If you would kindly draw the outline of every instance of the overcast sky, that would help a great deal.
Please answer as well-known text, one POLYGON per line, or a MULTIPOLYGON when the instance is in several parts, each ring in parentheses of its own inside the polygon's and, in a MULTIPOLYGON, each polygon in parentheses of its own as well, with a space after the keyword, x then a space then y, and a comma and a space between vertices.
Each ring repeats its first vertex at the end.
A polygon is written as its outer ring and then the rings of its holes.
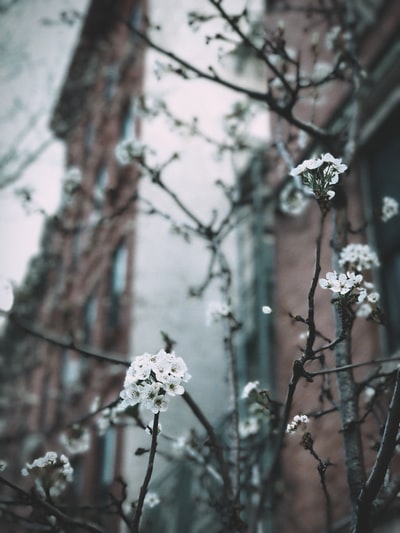
MULTIPOLYGON (((88 4, 86 0, 0 0, 0 96, 2 104, 0 111, 0 158, 14 148, 30 152, 39 146, 50 134, 47 126, 52 108, 55 102, 80 30, 80 19, 72 24, 60 23, 61 11, 85 13, 88 4), (28 138, 23 142, 14 142, 33 115, 39 115, 40 119, 28 138), (8 10, 3 11, 3 7, 11 4, 8 10)), ((27 214, 16 194, 16 190, 26 187, 33 191, 34 205, 51 214, 58 207, 61 179, 64 172, 64 150, 61 143, 55 141, 35 163, 30 166, 20 179, 5 189, 0 190, 0 276, 18 283, 22 280, 30 257, 37 252, 43 218, 38 212, 27 214)))

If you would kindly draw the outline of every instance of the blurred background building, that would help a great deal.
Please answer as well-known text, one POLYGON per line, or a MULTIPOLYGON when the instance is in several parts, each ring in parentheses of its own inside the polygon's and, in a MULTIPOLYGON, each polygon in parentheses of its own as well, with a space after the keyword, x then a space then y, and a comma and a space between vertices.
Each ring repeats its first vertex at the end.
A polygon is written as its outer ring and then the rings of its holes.
MULTIPOLYGON (((60 211, 46 223, 40 254, 35 258, 15 301, 14 314, 1 340, 1 350, 9 355, 2 371, 2 441, 5 456, 11 456, 17 442, 20 450, 19 463, 14 465, 16 477, 22 464, 58 445, 59 433, 98 406, 112 405, 123 385, 124 364, 110 365, 100 360, 104 352, 125 363, 143 352, 156 353, 164 344, 163 332, 177 343, 174 350, 185 359, 193 378, 187 387, 210 420, 223 422, 228 394, 221 324, 206 325, 208 303, 221 300, 218 284, 211 285, 202 298, 189 297, 189 289, 199 287, 207 273, 210 256, 204 241, 183 239, 179 228, 189 220, 167 193, 149 179, 141 178, 138 164, 120 165, 114 152, 121 139, 137 139, 151 149, 148 161, 162 169, 163 179, 202 222, 223 216, 229 206, 222 188, 214 187, 217 180, 236 187, 241 201, 236 228, 224 247, 237 281, 232 296, 241 326, 237 337, 239 384, 256 379, 280 402, 285 397, 297 346, 304 346, 304 326, 290 317, 305 314, 319 213, 312 203, 296 217, 281 208, 288 169, 283 166, 278 140, 298 145, 295 164, 315 151, 335 148, 315 145, 262 110, 243 124, 252 149, 246 155, 222 153, 217 159, 215 146, 197 137, 181 126, 196 118, 196 124, 212 138, 222 137, 221 113, 236 109, 237 94, 201 79, 186 80, 166 74, 168 60, 145 44, 134 30, 146 31, 162 46, 207 69, 218 50, 204 46, 202 33, 195 34, 185 23, 188 10, 209 10, 208 2, 158 2, 154 0, 92 0, 75 51, 53 113, 51 125, 55 135, 64 141, 66 177, 60 211), (142 107, 157 108, 161 101, 168 111, 151 117, 142 107), (270 316, 260 311, 266 304, 274 310, 270 316), (76 346, 100 357, 85 357, 76 346), (163 166, 177 152, 180 159, 163 166)), ((400 198, 399 175, 399 3, 395 0, 354 2, 361 55, 369 76, 360 98, 361 133, 352 174, 347 179, 351 227, 362 228, 366 220, 374 222, 356 236, 375 245, 382 265, 374 280, 382 294, 388 328, 361 324, 355 329, 356 360, 396 353, 400 342, 400 233, 396 220, 384 225, 377 215, 384 195, 400 198)), ((168 462, 172 441, 188 437, 187 428, 200 432, 187 406, 176 400, 162 419, 163 433, 152 490, 158 491, 164 505, 145 516, 144 531, 188 532, 219 531, 212 512, 205 514, 198 501, 200 490, 183 456, 173 468, 168 462)), ((135 450, 149 447, 149 437, 141 427, 126 430, 112 425, 100 435, 93 426, 91 452, 74 458, 75 480, 71 495, 72 501, 103 501, 118 475, 123 475, 131 486, 130 496, 135 500, 147 463, 135 450)), ((324 502, 315 462, 296 442, 287 441, 279 479, 267 493, 265 532, 299 532, 305 523, 309 533, 320 531, 324 524, 324 502)), ((342 439, 337 411, 328 417, 316 419, 314 429, 319 453, 337 465, 327 471, 336 531, 347 531, 348 496, 343 472, 342 439)), ((288 47, 302 51, 313 69, 311 50, 312 38, 299 23, 298 12, 281 12, 277 2, 247 2, 255 23, 273 30, 284 24, 288 47)), ((332 84, 318 94, 318 106, 314 109, 314 96, 300 102, 296 111, 305 118, 312 107, 318 125, 330 124, 339 131, 353 102, 343 85, 332 84)), ((262 89, 274 76, 237 48, 223 49, 223 74, 245 86, 262 89)), ((326 335, 333 336, 330 302, 320 290, 316 297, 319 327, 326 335)), ((317 409, 310 383, 299 384, 293 414, 317 409)), ((327 394, 335 389, 327 386, 317 408, 322 412, 336 403, 327 394)), ((325 244, 323 272, 330 270, 329 243, 325 244)), ((273 447, 264 448, 262 466, 268 467, 273 447)), ((376 443, 367 439, 367 462, 376 443)), ((315 29, 321 41, 327 30, 323 25, 315 29)))

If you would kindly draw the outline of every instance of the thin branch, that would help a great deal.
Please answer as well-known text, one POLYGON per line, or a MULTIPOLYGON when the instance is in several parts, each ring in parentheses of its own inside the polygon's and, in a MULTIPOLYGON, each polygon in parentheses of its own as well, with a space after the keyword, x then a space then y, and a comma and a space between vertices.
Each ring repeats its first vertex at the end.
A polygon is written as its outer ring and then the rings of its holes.
POLYGON ((21 505, 37 506, 42 508, 50 514, 54 516, 61 521, 60 522, 72 527, 80 528, 93 533, 104 533, 103 529, 91 523, 82 521, 72 518, 61 511, 57 507, 35 495, 34 493, 28 493, 2 476, 0 476, 0 482, 12 489, 22 498, 21 505))
POLYGON ((143 483, 141 487, 134 517, 131 529, 132 533, 139 533, 139 526, 142 513, 143 509, 144 501, 152 475, 154 464, 155 457, 157 446, 158 429, 159 421, 159 413, 154 414, 152 433, 152 438, 147 469, 143 483))
POLYGON ((49 333, 44 332, 30 326, 21 321, 14 312, 6 313, 0 310, 0 314, 6 317, 10 320, 17 326, 30 335, 60 347, 78 352, 85 357, 91 358, 103 363, 108 363, 120 365, 127 367, 130 367, 130 362, 111 356, 105 354, 96 350, 90 350, 84 347, 78 345, 69 337, 60 338, 49 333))
POLYGON ((195 416, 204 428, 206 430, 210 443, 211 448, 214 452, 219 465, 227 497, 230 498, 232 494, 231 484, 226 463, 223 454, 213 427, 198 405, 189 394, 186 390, 183 395, 183 398, 195 416))
POLYGON ((398 369, 396 375, 396 381, 387 416, 384 431, 376 459, 369 476, 362 489, 358 499, 358 510, 353 533, 367 533, 371 528, 370 524, 371 522, 370 517, 372 509, 372 504, 382 486, 388 466, 393 455, 396 444, 400 419, 400 369, 398 369))

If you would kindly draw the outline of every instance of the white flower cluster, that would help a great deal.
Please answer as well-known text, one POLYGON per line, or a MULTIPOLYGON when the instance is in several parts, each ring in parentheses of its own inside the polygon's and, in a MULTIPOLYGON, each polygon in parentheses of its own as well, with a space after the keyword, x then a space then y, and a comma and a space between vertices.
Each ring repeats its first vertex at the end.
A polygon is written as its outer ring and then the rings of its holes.
POLYGON ((306 415, 303 415, 299 414, 301 415, 296 415, 290 423, 288 423, 286 431, 287 433, 296 434, 303 434, 307 431, 308 427, 309 419, 306 415))
POLYGON ((79 425, 75 425, 67 432, 65 432, 60 435, 60 443, 70 455, 75 455, 82 454, 89 450, 91 441, 91 436, 89 430, 79 425))
POLYGON ((248 438, 249 436, 257 434, 260 430, 261 424, 260 418, 256 416, 248 416, 248 417, 240 421, 238 428, 239 434, 242 439, 248 438))
POLYGON ((125 139, 118 143, 115 149, 115 155, 118 162, 122 165, 128 165, 132 163, 136 159, 143 157, 144 152, 144 148, 143 144, 134 138, 129 139, 125 139))
POLYGON ((363 270, 367 270, 380 265, 380 263, 377 254, 372 250, 368 244, 357 244, 353 243, 348 245, 341 250, 339 258, 339 265, 344 267, 351 268, 359 272, 363 270))
POLYGON ((381 219, 384 223, 388 221, 399 213, 399 204, 397 200, 391 197, 387 196, 383 197, 381 212, 381 219))
POLYGON ((124 383, 124 387, 120 394, 121 401, 118 407, 119 410, 124 410, 129 407, 139 404, 146 409, 150 409, 155 414, 167 410, 170 397, 184 394, 184 389, 181 383, 189 381, 191 377, 187 370, 187 366, 181 357, 177 357, 174 352, 168 353, 164 350, 160 350, 157 354, 152 354, 146 353, 135 358, 127 371, 124 383))
POLYGON ((304 193, 303 190, 299 189, 293 181, 291 181, 283 188, 280 194, 280 207, 281 211, 287 214, 292 215, 299 215, 304 211, 308 204, 309 200, 304 193))
POLYGON ((36 475, 35 482, 36 489, 41 496, 45 498, 48 493, 53 498, 59 497, 61 493, 65 491, 67 484, 72 482, 73 478, 73 469, 67 457, 62 453, 59 457, 56 452, 48 451, 44 456, 36 459, 31 463, 27 463, 21 472, 23 476, 27 476, 33 473, 36 475))
POLYGON ((319 281, 321 288, 330 290, 334 293, 342 295, 354 294, 353 288, 357 293, 357 303, 361 305, 357 312, 357 316, 369 316, 372 311, 371 303, 376 303, 379 299, 379 293, 374 290, 374 284, 364 280, 362 275, 351 272, 339 274, 335 271, 326 273, 326 278, 321 278, 319 281))
POLYGON ((297 182, 298 187, 307 193, 312 194, 319 200, 330 200, 335 196, 335 192, 330 188, 339 182, 339 175, 347 170, 347 166, 343 164, 341 159, 334 158, 329 152, 318 158, 306 160, 295 168, 291 170, 290 175, 294 177, 297 182))
POLYGON ((211 325, 212 323, 217 322, 223 317, 228 316, 231 312, 231 307, 226 303, 218 301, 211 301, 208 305, 206 313, 206 322, 207 326, 211 325))
POLYGON ((379 260, 375 252, 371 250, 368 245, 358 244, 350 244, 341 250, 339 258, 339 265, 352 270, 339 274, 335 271, 326 273, 326 278, 320 278, 319 283, 323 289, 328 289, 335 293, 342 295, 357 294, 357 303, 359 307, 357 310, 357 316, 362 317, 367 317, 372 313, 373 309, 372 305, 377 303, 379 299, 379 293, 375 291, 373 283, 366 281, 360 271, 367 270, 375 266, 379 266, 379 260))
POLYGON ((108 408, 103 409, 96 418, 96 423, 99 435, 103 437, 109 428, 116 425, 120 422, 120 417, 121 413, 118 408, 114 407, 112 408, 106 407, 108 408))
POLYGON ((362 282, 363 278, 362 274, 356 274, 352 272, 342 273, 339 274, 335 271, 331 272, 327 272, 326 277, 319 280, 320 287, 324 289, 328 289, 335 293, 342 295, 348 294, 354 288, 359 287, 362 282))
POLYGON ((247 383, 244 387, 242 393, 241 398, 248 398, 252 392, 252 391, 256 391, 259 386, 259 382, 258 380, 256 381, 252 381, 247 383))

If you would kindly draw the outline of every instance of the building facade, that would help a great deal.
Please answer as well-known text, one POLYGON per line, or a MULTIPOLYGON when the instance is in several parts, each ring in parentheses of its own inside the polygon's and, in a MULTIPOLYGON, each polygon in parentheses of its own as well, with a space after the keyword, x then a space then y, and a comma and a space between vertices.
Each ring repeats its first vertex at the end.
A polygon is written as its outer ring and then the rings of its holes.
MULTIPOLYGON (((3 404, 5 425, 2 429, 3 455, 12 466, 14 479, 21 481, 21 468, 50 449, 69 456, 74 472, 74 481, 69 491, 69 499, 73 509, 84 501, 88 509, 87 519, 98 518, 98 512, 108 499, 108 492, 121 471, 121 432, 115 427, 98 427, 90 413, 115 401, 120 391, 129 354, 129 330, 132 305, 131 294, 134 258, 135 220, 138 172, 134 165, 124 169, 116 162, 115 147, 123 139, 140 136, 140 122, 135 110, 143 88, 144 48, 132 34, 129 25, 143 29, 146 23, 146 4, 140 0, 105 1, 91 2, 82 25, 81 33, 52 116, 51 127, 55 135, 65 143, 65 174, 61 204, 57 213, 46 222, 40 255, 33 260, 26 280, 16 297, 14 308, 15 321, 9 323, 3 337, 3 349, 12 353, 13 365, 4 374, 3 404), (76 453, 70 444, 81 439, 83 448, 90 443, 91 454, 76 453), (103 361, 102 354, 110 354, 121 363, 116 366, 103 361), (16 445, 21 451, 17 462, 11 460, 16 445), (12 419, 6 414, 13 404, 12 419)), ((108 531, 118 527, 111 512, 100 520, 108 531)), ((18 531, 17 521, 9 526, 6 519, 3 531, 18 531)), ((25 524, 28 528, 31 514, 24 509, 25 524)), ((29 486, 29 478, 21 482, 29 486)), ((21 530, 25 531, 22 518, 21 530)))
MULTIPOLYGON (((3 341, 5 350, 14 350, 17 363, 10 371, 6 398, 16 398, 15 423, 2 432, 7 447, 29 434, 22 462, 44 453, 42 434, 55 443, 59 430, 91 412, 95 396, 101 408, 115 401, 123 384, 124 366, 100 361, 105 353, 125 363, 141 353, 156 353, 170 339, 193 375, 186 388, 222 436, 232 409, 229 375, 229 346, 224 319, 234 313, 238 328, 234 331, 238 388, 256 379, 268 394, 269 422, 257 433, 242 433, 240 448, 243 458, 250 449, 260 462, 240 474, 244 494, 241 501, 251 533, 349 531, 349 493, 344 470, 343 429, 338 410, 339 394, 330 373, 299 381, 290 414, 308 414, 312 420, 311 431, 319 457, 324 458, 330 502, 329 526, 327 522, 326 502, 315 458, 288 435, 284 440, 282 456, 259 501, 254 489, 274 462, 278 422, 293 373, 293 362, 305 349, 307 307, 320 214, 317 204, 310 201, 296 216, 284 208, 284 192, 290 181, 287 153, 293 166, 314 154, 338 150, 338 140, 318 141, 300 135, 295 125, 288 127, 262 104, 251 117, 239 113, 237 91, 230 90, 229 82, 261 91, 266 85, 274 91, 282 90, 272 63, 267 69, 236 46, 220 49, 218 40, 204 47, 205 39, 221 30, 211 15, 206 31, 196 27, 196 12, 211 13, 209 2, 158 2, 94 0, 90 5, 79 42, 53 115, 52 128, 65 143, 68 175, 61 212, 48 223, 43 240, 43 254, 32 267, 27 292, 16 301, 16 317, 3 341), (115 156, 115 146, 122 140, 136 140, 148 151, 139 164, 120 165, 115 156), (213 68, 228 82, 228 89, 176 68, 174 53, 210 73, 213 68), (226 226, 229 236, 220 247, 203 230, 216 230, 235 205, 234 224, 226 226), (143 42, 134 30, 144 31, 148 23, 149 37, 170 55, 149 46, 144 54, 143 42), (248 143, 245 150, 224 146, 226 136, 240 140, 241 126, 248 143), (37 336, 15 344, 15 337, 23 326, 37 336), (49 332, 58 342, 47 342, 43 332, 49 332), (223 67, 212 60, 221 54, 223 67), (230 119, 220 125, 223 113, 230 119)), ((357 142, 346 184, 349 242, 370 243, 378 252, 381 265, 370 277, 381 294, 386 328, 373 321, 357 321, 353 335, 354 363, 397 355, 399 348, 399 226, 395 219, 385 224, 379 217, 383 195, 400 199, 398 146, 399 82, 399 5, 397 0, 354 2, 353 27, 368 80, 354 99, 345 83, 321 83, 295 105, 295 115, 334 132, 340 142, 350 133, 343 127, 354 105, 359 105, 357 142)), ((162 413, 162 428, 150 491, 159 493, 160 507, 144 510, 143 532, 219 532, 219 480, 211 445, 188 403, 174 397, 166 414, 162 413), (214 505, 203 499, 205 489, 214 505)), ((99 438, 93 427, 91 452, 74 459, 75 481, 71 496, 76 506, 81 500, 103 502, 119 474, 129 483, 128 501, 136 502, 146 470, 150 438, 141 425, 123 429, 112 422, 99 438)), ((295 2, 290 11, 279 2, 247 2, 250 35, 265 28, 269 35, 280 33, 284 48, 304 60, 304 64, 324 78, 332 49, 321 44, 329 30, 318 14, 321 2, 311 2, 307 9, 295 2), (317 41, 322 45, 318 62, 314 54, 317 41)), ((385 417, 385 395, 390 388, 375 380, 370 367, 361 367, 356 375, 367 471, 373 463, 385 417), (382 393, 383 409, 368 403, 368 387, 361 385, 368 376, 374 392, 382 393)), ((314 295, 321 346, 336 335, 330 298, 319 286, 314 295)), ((321 276, 332 270, 332 233, 335 225, 333 209, 327 217, 322 250, 321 276)), ((327 349, 306 367, 310 373, 334 367, 333 350, 327 349)), ((398 508, 395 504, 379 517, 377 526, 395 531, 398 508)), ((241 421, 247 421, 245 401, 238 404, 241 421)), ((240 14, 244 3, 236 0, 230 6, 240 14)), ((144 425, 151 424, 151 412, 142 415, 144 425)), ((104 528, 117 528, 115 522, 103 522, 104 528)))

